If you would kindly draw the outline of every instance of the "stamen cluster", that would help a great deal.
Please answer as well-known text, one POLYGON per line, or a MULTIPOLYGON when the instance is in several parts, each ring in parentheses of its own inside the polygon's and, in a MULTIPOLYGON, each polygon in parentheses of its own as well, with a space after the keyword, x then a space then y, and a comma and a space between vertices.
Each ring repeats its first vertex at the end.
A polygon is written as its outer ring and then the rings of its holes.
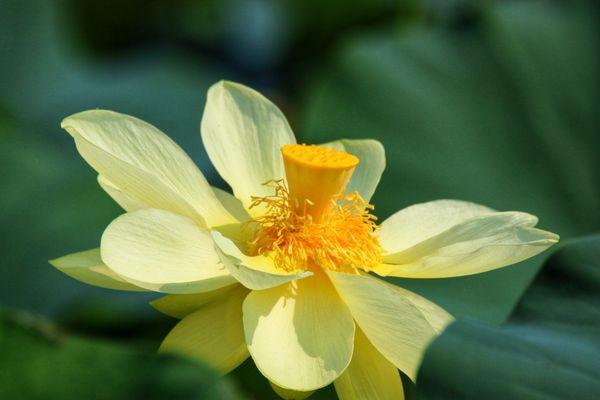
POLYGON ((274 189, 274 195, 263 197, 253 197, 251 207, 262 206, 266 208, 266 214, 252 221, 256 226, 254 237, 249 245, 252 252, 272 257, 277 267, 287 271, 308 270, 318 266, 331 270, 349 272, 368 271, 381 262, 381 248, 374 231, 379 228, 376 223, 377 217, 369 212, 375 208, 366 203, 358 193, 345 194, 331 200, 333 204, 318 223, 306 210, 312 205, 308 199, 300 208, 291 196, 283 180, 274 180, 265 183, 274 189))

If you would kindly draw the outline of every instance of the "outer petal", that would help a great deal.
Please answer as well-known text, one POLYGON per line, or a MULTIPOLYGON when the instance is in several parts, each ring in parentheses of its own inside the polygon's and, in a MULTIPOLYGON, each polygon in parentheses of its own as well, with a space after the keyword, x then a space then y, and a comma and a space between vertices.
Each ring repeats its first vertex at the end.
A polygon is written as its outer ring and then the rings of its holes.
MULTIPOLYGON (((411 246, 397 246, 404 249, 384 255, 384 264, 374 271, 381 275, 387 275, 418 278, 435 278, 468 275, 483 272, 515 263, 536 255, 558 241, 558 236, 553 233, 534 228, 538 218, 529 214, 518 212, 486 212, 475 216, 467 217, 460 221, 453 217, 456 222, 448 227, 448 223, 441 223, 446 229, 440 230, 439 226, 431 230, 432 235, 427 238, 422 235, 423 240, 411 246)), ((391 245, 391 226, 387 226, 382 241, 383 246, 391 245)), ((401 238, 407 228, 401 227, 399 235, 395 235, 397 239, 401 238)), ((412 243, 415 239, 407 240, 412 243)), ((429 224, 427 219, 424 225, 429 224)), ((393 226, 398 221, 393 221, 393 226)))
POLYGON ((89 250, 83 251, 71 254, 49 261, 51 265, 73 278, 90 285, 111 289, 131 291, 145 291, 145 289, 134 285, 126 281, 111 270, 104 264, 100 256, 100 249, 96 248, 89 250))
POLYGON ((101 241, 101 256, 105 263, 114 271, 128 281, 148 289, 168 293, 194 293, 212 290, 232 284, 235 280, 220 263, 219 257, 215 251, 213 242, 208 232, 201 229, 189 219, 167 211, 152 209, 145 209, 119 216, 106 228, 101 241))
POLYGON ((150 305, 159 311, 169 316, 176 318, 181 319, 194 312, 204 305, 216 301, 222 301, 228 297, 234 289, 239 287, 236 283, 231 285, 214 290, 201 293, 185 294, 170 294, 157 299, 150 302, 150 305))
POLYGON ((365 399, 374 400, 403 400, 404 398, 402 382, 397 368, 386 359, 369 341, 361 330, 356 329, 354 352, 351 363, 341 376, 334 383, 339 400, 361 400, 365 399))
POLYGON ((311 271, 291 272, 275 268, 273 261, 269 258, 264 256, 247 256, 241 252, 237 246, 232 241, 216 231, 212 231, 211 234, 217 246, 217 251, 223 264, 227 269, 241 284, 250 289, 255 290, 260 290, 270 288, 281 285, 292 280, 301 279, 312 275, 311 271))
POLYGON ((245 207, 249 207, 252 196, 265 196, 273 193, 261 184, 272 179, 281 179, 285 176, 282 158, 280 150, 283 145, 296 142, 292 131, 285 117, 275 105, 259 93, 245 86, 231 82, 222 81, 210 87, 201 125, 201 132, 204 145, 213 164, 225 181, 231 186, 236 197, 241 200, 245 207))
POLYGON ((223 190, 216 187, 212 187, 212 189, 218 199, 226 210, 240 222, 245 222, 251 219, 251 217, 246 210, 240 200, 231 194, 223 190))
MULTIPOLYGON (((98 175, 98 181, 103 190, 113 198, 125 211, 130 212, 146 208, 153 208, 148 204, 144 203, 143 201, 125 192, 101 175, 98 175)), ((251 217, 238 199, 227 192, 219 188, 211 186, 211 189, 222 206, 226 209, 228 213, 238 221, 244 222, 252 218, 251 217)))
POLYGON ((125 192, 119 188, 117 186, 101 175, 98 175, 97 179, 99 184, 106 193, 118 204, 126 211, 129 212, 136 211, 140 209, 149 208, 153 208, 141 200, 125 192))
POLYGON ((190 314, 177 324, 164 340, 159 351, 165 353, 173 353, 197 358, 217 368, 222 374, 226 374, 241 364, 249 356, 244 337, 242 319, 242 302, 249 291, 239 285, 238 288, 233 291, 224 299, 206 304, 196 311, 190 314))
POLYGON ((478 216, 494 213, 493 209, 473 203, 455 200, 437 200, 413 205, 397 212, 384 221, 377 232, 382 246, 391 254, 400 252, 436 235, 462 222, 478 216))
POLYGON ((188 217, 202 224, 206 223, 208 227, 236 222, 234 218, 226 211, 216 197, 202 174, 181 148, 157 128, 134 117, 105 110, 93 110, 79 113, 66 118, 60 125, 74 137, 79 152, 87 162, 115 187, 151 207, 172 211, 188 217))
POLYGON ((315 392, 313 391, 303 392, 286 389, 278 386, 272 382, 269 382, 272 388, 277 394, 280 398, 287 400, 303 400, 311 396, 315 392))
POLYGON ((360 162, 356 168, 347 187, 346 191, 349 192, 357 191, 363 198, 367 202, 369 202, 380 180, 386 164, 384 147, 379 141, 370 139, 359 140, 343 139, 337 141, 331 142, 324 145, 335 149, 345 151, 358 157, 360 162))
POLYGON ((452 320, 451 316, 438 306, 411 292, 394 286, 372 276, 340 273, 330 271, 328 273, 338 292, 350 309, 353 316, 359 326, 373 345, 393 364, 414 380, 423 352, 430 341, 443 326, 452 320))
POLYGON ((350 361, 353 349, 354 325, 351 314, 325 276, 317 275, 274 288, 250 292, 243 305, 244 328, 249 350, 259 370, 271 381, 282 388, 306 392, 325 386, 337 378, 347 366, 350 361))

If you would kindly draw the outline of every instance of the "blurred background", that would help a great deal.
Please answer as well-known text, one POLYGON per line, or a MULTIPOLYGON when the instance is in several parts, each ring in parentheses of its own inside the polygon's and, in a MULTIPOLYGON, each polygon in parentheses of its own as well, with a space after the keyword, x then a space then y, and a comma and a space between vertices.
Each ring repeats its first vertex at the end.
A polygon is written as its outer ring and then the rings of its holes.
MULTIPOLYGON (((40 386, 61 398, 60 379, 66 379, 80 391, 92 386, 101 399, 102 388, 93 377, 95 367, 119 393, 155 389, 149 399, 172 386, 182 388, 185 375, 203 375, 203 398, 276 399, 266 380, 256 372, 251 359, 225 380, 214 381, 212 371, 172 361, 172 368, 150 361, 129 384, 114 376, 115 369, 132 371, 151 355, 175 321, 159 315, 147 304, 155 295, 115 292, 83 285, 54 270, 46 260, 97 246, 105 226, 123 211, 98 187, 94 171, 80 158, 70 137, 59 128, 62 118, 84 109, 103 108, 134 115, 161 128, 189 153, 212 184, 228 189, 210 164, 200 140, 199 126, 208 87, 220 79, 235 80, 257 89, 280 106, 301 142, 319 143, 341 138, 377 138, 386 148, 387 168, 373 202, 381 220, 409 204, 443 198, 464 199, 502 210, 522 210, 540 216, 540 228, 559 233, 564 240, 600 231, 600 151, 599 13, 594 1, 361 0, 357 1, 195 0, 59 0, 0 0, 0 302, 4 341, 23 352, 9 356, 19 367, 21 380, 10 379, 15 394, 28 384, 31 398, 43 398, 40 386), (47 334, 65 341, 68 355, 42 343, 47 334), (58 364, 61 378, 43 381, 58 364), (132 382, 144 381, 147 389, 131 388, 132 382), (86 370, 86 377, 68 369, 86 370)), ((436 301, 458 317, 495 325, 505 321, 536 275, 546 254, 520 264, 479 276, 421 282, 397 279, 391 280, 436 301)), ((334 390, 326 387, 313 398, 331 399, 334 390)))

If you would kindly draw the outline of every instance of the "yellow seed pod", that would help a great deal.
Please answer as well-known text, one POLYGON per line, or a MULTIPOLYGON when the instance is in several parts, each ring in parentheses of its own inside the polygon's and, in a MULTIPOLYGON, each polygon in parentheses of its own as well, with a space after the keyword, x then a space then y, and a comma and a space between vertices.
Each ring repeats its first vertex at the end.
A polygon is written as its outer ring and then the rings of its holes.
POLYGON ((332 206, 332 199, 343 193, 348 182, 355 168, 359 163, 359 159, 355 156, 345 152, 314 145, 292 144, 281 147, 290 194, 296 203, 296 213, 311 215, 317 222, 332 206))

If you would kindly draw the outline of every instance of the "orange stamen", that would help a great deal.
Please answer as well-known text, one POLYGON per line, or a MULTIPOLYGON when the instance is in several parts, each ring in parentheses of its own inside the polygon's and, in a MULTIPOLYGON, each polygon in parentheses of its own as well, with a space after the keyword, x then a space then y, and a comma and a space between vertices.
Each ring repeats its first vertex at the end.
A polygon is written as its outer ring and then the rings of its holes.
POLYGON ((319 266, 326 269, 349 272, 368 271, 381 262, 381 248, 374 232, 377 228, 376 217, 369 212, 375 208, 364 201, 358 193, 338 195, 329 199, 330 205, 319 220, 315 220, 311 213, 306 212, 312 205, 307 198, 302 207, 298 207, 298 199, 292 196, 282 180, 266 182, 274 189, 274 195, 263 197, 252 197, 252 207, 265 206, 267 211, 265 215, 253 221, 257 226, 254 239, 250 244, 250 249, 254 253, 270 256, 274 259, 276 266, 287 271, 306 270, 319 266))

